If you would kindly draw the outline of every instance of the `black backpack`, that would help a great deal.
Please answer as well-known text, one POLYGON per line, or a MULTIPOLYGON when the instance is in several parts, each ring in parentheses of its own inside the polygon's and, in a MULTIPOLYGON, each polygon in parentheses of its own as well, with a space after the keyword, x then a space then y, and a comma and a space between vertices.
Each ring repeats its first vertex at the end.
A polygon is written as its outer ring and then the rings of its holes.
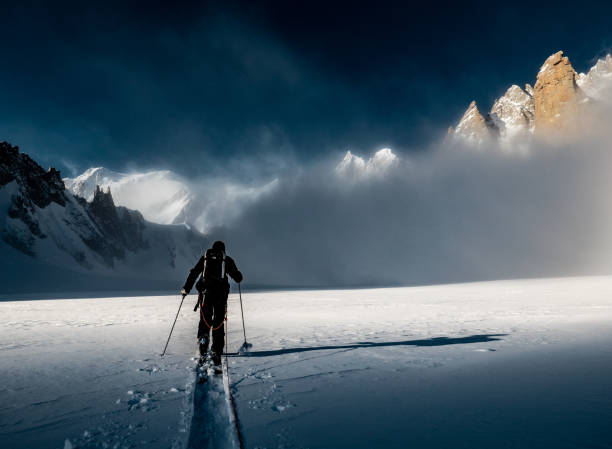
POLYGON ((203 274, 204 282, 208 285, 219 283, 226 281, 225 264, 225 254, 221 251, 215 251, 211 249, 207 249, 205 256, 203 274))

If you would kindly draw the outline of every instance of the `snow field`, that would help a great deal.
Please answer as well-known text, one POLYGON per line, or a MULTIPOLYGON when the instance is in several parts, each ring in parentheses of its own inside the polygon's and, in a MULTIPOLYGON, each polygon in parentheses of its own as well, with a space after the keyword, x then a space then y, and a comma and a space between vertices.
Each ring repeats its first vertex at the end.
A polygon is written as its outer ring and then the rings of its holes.
MULTIPOLYGON (((606 423, 612 419, 612 382, 608 379, 612 361, 612 277, 525 280, 385 289, 249 292, 243 294, 247 336, 253 347, 247 355, 229 357, 231 388, 235 396, 241 428, 248 448, 336 448, 407 447, 408 438, 413 447, 606 447, 612 439, 606 423)), ((0 446, 13 448, 84 447, 184 447, 193 431, 196 312, 192 312, 194 296, 186 298, 165 358, 159 357, 181 298, 177 296, 17 301, 0 302, 0 446)), ((243 343, 238 297, 230 294, 228 350, 235 351, 243 343)), ((218 387, 217 396, 208 394, 204 414, 220 408, 227 398, 218 387)), ((236 445, 227 434, 229 419, 213 423, 226 447, 236 445)))
POLYGON ((244 300, 248 339, 255 344, 250 356, 233 358, 233 381, 247 447, 286 448, 523 447, 582 447, 611 440, 604 424, 612 418, 612 383, 605 374, 612 365, 612 279, 607 277, 506 281, 406 288, 252 293, 244 300))

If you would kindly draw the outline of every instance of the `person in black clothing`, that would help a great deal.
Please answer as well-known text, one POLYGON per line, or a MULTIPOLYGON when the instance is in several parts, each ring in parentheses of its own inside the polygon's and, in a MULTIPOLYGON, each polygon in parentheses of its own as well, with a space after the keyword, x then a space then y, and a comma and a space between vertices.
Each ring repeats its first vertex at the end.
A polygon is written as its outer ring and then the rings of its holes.
POLYGON ((184 297, 189 293, 197 277, 201 276, 195 286, 198 291, 198 303, 195 310, 200 309, 200 318, 197 336, 199 343, 199 349, 201 356, 205 356, 208 350, 211 330, 212 330, 212 359, 214 364, 219 365, 224 347, 224 322, 226 314, 228 296, 230 288, 227 275, 239 284, 243 278, 242 273, 238 270, 233 259, 225 254, 225 246, 223 242, 216 241, 199 260, 191 270, 181 292, 184 297))

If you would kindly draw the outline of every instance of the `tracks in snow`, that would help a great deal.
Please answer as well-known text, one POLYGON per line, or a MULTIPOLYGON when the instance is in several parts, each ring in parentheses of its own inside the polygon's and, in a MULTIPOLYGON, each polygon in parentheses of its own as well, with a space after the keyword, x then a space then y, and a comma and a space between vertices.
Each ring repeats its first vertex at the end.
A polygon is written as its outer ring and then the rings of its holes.
POLYGON ((206 373, 202 373, 206 381, 198 382, 200 374, 198 371, 200 367, 196 366, 196 372, 194 377, 193 404, 192 414, 187 449, 240 449, 244 448, 231 392, 227 362, 223 359, 223 374, 214 374, 212 369, 208 368, 206 373))

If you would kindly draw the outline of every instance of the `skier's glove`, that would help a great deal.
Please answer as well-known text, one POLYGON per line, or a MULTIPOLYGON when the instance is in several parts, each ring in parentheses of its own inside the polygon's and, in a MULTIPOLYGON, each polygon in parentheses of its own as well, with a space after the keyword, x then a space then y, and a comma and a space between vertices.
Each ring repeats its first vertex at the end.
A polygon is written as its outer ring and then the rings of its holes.
POLYGON ((187 294, 187 293, 185 289, 183 288, 182 287, 180 294, 181 292, 181 294, 183 298, 188 295, 187 294))

